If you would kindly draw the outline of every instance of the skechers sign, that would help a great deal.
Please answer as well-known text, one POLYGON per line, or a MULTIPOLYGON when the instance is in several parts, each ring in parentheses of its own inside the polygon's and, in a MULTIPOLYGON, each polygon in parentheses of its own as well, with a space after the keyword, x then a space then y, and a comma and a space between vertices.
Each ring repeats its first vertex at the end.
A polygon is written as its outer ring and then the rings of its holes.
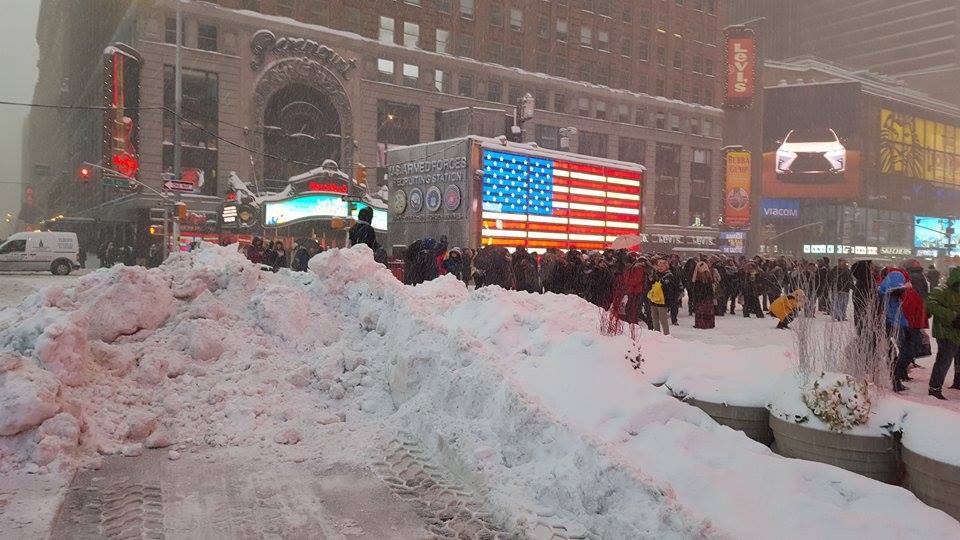
POLYGON ((799 219, 800 215, 800 204, 798 200, 792 199, 772 199, 764 198, 761 202, 761 209, 762 217, 766 220, 792 220, 799 219))

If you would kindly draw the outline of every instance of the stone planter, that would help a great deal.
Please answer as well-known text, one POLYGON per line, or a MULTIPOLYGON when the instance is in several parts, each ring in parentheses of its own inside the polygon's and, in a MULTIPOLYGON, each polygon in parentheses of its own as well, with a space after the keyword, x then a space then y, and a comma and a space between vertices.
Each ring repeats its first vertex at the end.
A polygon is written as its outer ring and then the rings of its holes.
POLYGON ((899 484, 902 474, 902 468, 899 452, 899 443, 893 437, 843 434, 815 429, 770 415, 769 421, 775 440, 773 449, 782 456, 826 463, 890 484, 899 484))
POLYGON ((905 484, 919 499, 930 506, 941 510, 960 521, 960 467, 948 464, 923 456, 912 451, 906 447, 902 447, 902 454, 907 476, 905 484))
POLYGON ((750 438, 768 446, 773 442, 774 436, 770 427, 768 410, 764 407, 739 406, 708 402, 688 397, 685 402, 703 410, 718 423, 743 432, 750 438))

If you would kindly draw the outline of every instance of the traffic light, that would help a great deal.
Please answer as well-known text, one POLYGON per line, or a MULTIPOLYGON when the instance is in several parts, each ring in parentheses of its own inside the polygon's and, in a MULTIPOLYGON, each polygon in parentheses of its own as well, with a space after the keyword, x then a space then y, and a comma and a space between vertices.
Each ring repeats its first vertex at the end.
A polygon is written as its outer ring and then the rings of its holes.
POLYGON ((361 185, 366 185, 366 173, 367 175, 366 167, 359 163, 356 168, 355 176, 355 180, 356 184, 361 185))
POLYGON ((79 167, 78 172, 78 176, 80 180, 86 183, 92 180, 94 175, 94 168, 88 164, 84 164, 79 167))

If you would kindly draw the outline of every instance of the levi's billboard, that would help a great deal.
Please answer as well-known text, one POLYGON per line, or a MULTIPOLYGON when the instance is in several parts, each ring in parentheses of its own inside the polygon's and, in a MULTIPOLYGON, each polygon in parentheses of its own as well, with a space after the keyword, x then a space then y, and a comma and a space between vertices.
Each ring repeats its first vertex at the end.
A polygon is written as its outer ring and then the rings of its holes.
POLYGON ((755 93, 757 53, 756 38, 753 30, 745 27, 731 27, 726 30, 726 58, 727 70, 725 82, 723 104, 724 108, 744 109, 750 107, 753 101, 755 93))

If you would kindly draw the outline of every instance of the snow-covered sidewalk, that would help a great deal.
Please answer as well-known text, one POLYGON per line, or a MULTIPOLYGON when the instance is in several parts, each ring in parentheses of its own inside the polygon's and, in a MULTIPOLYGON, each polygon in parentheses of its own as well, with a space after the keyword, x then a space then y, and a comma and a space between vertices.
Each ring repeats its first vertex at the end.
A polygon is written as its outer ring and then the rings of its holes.
MULTIPOLYGON (((634 370, 624 356, 633 345, 627 336, 599 336, 597 310, 576 297, 508 292, 493 287, 470 292, 449 276, 411 289, 397 282, 364 247, 326 252, 311 260, 311 273, 261 273, 230 248, 203 246, 201 250, 176 256, 157 269, 113 267, 36 293, 16 309, 0 311, 0 481, 31 470, 44 479, 51 471, 109 467, 117 459, 141 460, 144 447, 234 449, 241 455, 260 457, 256 469, 283 482, 310 456, 322 454, 325 462, 361 468, 392 460, 422 460, 421 469, 438 471, 452 487, 447 492, 472 498, 468 506, 505 531, 528 532, 544 527, 603 538, 727 538, 958 537, 960 524, 923 504, 908 492, 823 465, 784 459, 649 384, 655 369, 670 369, 653 355, 673 354, 679 359, 722 347, 643 333, 640 344, 649 366, 646 375, 634 370), (402 457, 387 443, 399 437, 416 441, 416 449, 402 457)), ((408 479, 400 475, 398 494, 430 489, 423 476, 408 479)), ((10 534, 13 519, 0 505, 0 535, 10 534)), ((164 467, 173 479, 191 472, 173 460, 164 467)), ((49 500, 63 497, 63 488, 47 491, 49 500)))

